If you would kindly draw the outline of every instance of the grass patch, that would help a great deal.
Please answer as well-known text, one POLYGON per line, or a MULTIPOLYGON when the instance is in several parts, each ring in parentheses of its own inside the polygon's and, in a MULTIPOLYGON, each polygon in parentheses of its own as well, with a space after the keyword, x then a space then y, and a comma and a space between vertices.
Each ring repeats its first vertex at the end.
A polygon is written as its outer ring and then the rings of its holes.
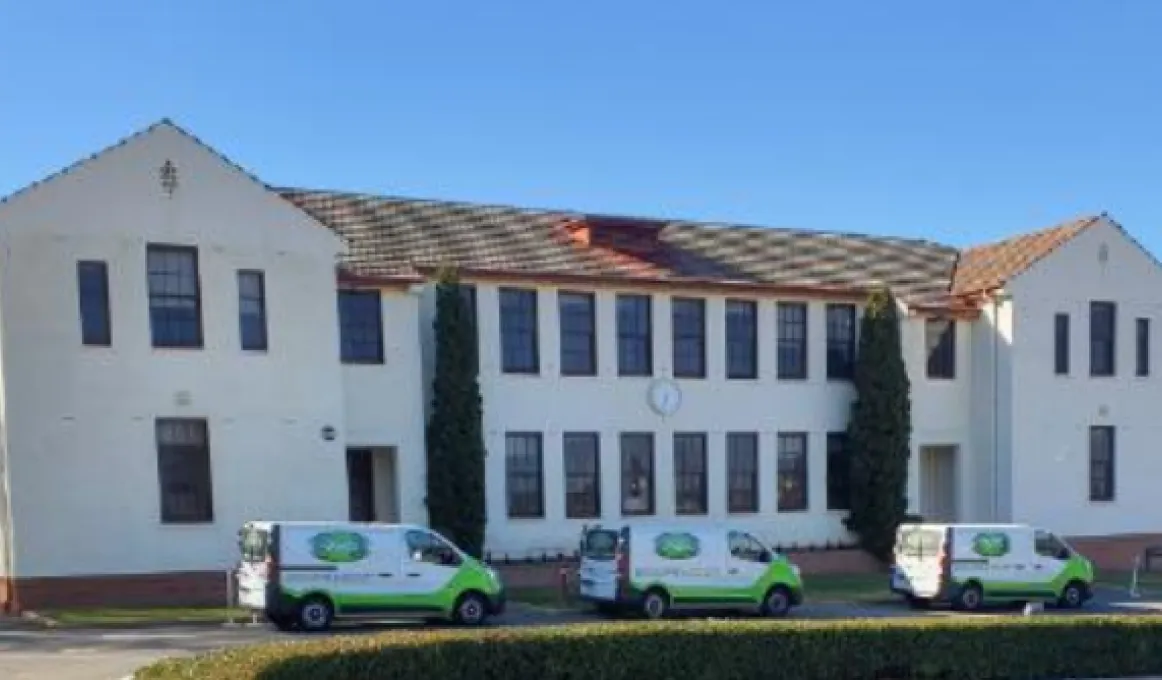
MULTIPOLYGON (((1097 570, 1095 585, 1106 588, 1125 592, 1129 590, 1132 578, 1132 573, 1128 571, 1111 571, 1097 570)), ((1153 572, 1149 573, 1138 573, 1138 584, 1139 590, 1144 597, 1157 596, 1162 596, 1162 572, 1153 572)))
POLYGON ((192 607, 188 608, 170 607, 157 607, 155 608, 100 608, 45 610, 38 613, 63 626, 84 627, 179 624, 198 623, 226 623, 232 615, 235 622, 249 622, 251 614, 248 610, 219 607, 192 607))
POLYGON ((576 592, 570 591, 564 600, 558 588, 543 587, 545 588, 518 588, 509 590, 508 597, 510 602, 528 605, 544 609, 567 610, 582 610, 586 608, 586 603, 579 599, 576 592))
POLYGON ((899 599, 890 592, 887 573, 869 573, 863 574, 807 575, 803 577, 806 603, 843 602, 893 602, 899 599))

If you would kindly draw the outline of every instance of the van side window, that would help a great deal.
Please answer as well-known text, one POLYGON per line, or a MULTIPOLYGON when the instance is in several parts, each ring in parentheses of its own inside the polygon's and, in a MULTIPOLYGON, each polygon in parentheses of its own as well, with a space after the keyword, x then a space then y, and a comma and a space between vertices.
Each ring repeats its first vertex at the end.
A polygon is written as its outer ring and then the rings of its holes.
POLYGON ((1054 535, 1043 531, 1037 531, 1035 535, 1035 551, 1039 556, 1044 557, 1058 559, 1063 559, 1068 556, 1068 550, 1064 544, 1054 535))
POLYGON ((414 530, 408 532, 405 537, 409 558, 416 561, 445 566, 459 566, 461 562, 459 555, 449 544, 431 533, 414 530))
POLYGON ((728 534, 728 545, 730 553, 734 558, 748 561, 765 563, 770 561, 770 552, 760 543, 749 534, 733 531, 728 534))

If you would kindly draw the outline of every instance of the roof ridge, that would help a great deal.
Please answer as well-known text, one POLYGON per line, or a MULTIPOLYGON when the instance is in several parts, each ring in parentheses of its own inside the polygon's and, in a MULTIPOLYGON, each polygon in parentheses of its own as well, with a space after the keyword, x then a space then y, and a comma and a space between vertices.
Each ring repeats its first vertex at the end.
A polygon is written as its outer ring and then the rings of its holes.
POLYGON ((961 249, 963 253, 978 251, 983 249, 1003 246, 1022 239, 1045 235, 1060 230, 1083 223, 1078 229, 1081 230, 1087 228, 1106 215, 1104 212, 1099 214, 1085 214, 1061 221, 1053 225, 1039 228, 1014 234, 999 240, 978 244, 961 249))

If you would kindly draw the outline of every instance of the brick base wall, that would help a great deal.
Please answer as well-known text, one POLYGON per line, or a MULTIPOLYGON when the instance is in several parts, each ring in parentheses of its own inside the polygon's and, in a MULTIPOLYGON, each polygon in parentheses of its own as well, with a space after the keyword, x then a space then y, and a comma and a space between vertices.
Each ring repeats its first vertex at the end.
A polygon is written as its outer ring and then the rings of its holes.
MULTIPOLYGON (((1162 547, 1162 534, 1136 534, 1131 535, 1072 537, 1066 539, 1079 552, 1092 561, 1097 569, 1113 571, 1130 571, 1134 568, 1135 558, 1142 556, 1144 551, 1148 548, 1162 547)), ((1155 559, 1154 564, 1155 570, 1162 569, 1162 560, 1155 559)))

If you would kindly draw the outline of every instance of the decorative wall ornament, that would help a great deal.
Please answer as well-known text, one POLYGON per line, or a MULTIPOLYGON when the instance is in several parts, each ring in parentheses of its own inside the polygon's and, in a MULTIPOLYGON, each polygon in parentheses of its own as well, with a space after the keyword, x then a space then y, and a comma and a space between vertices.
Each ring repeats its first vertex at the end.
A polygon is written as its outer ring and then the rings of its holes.
POLYGON ((159 178, 161 186, 164 192, 171 198, 178 188, 178 171, 176 165, 173 164, 171 160, 167 159, 162 165, 159 170, 159 178))

